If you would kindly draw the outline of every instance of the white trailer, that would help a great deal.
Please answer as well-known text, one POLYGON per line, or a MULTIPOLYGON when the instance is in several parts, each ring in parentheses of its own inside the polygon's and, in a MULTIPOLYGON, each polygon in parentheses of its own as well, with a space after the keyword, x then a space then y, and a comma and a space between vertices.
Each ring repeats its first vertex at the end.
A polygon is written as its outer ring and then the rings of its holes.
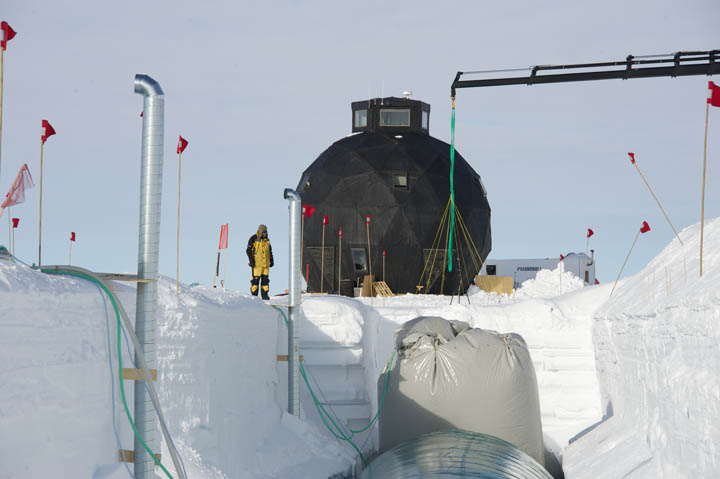
MULTIPOLYGON (((556 269, 560 261, 559 257, 557 258, 533 259, 487 259, 481 268, 480 275, 499 276, 506 276, 513 277, 514 289, 518 289, 524 281, 536 278, 537 272, 543 269, 547 269, 552 270, 556 269)), ((564 266, 564 270, 573 274, 579 278, 584 278, 586 284, 595 284, 595 274, 594 251, 589 259, 584 253, 568 253, 563 260, 564 266)))

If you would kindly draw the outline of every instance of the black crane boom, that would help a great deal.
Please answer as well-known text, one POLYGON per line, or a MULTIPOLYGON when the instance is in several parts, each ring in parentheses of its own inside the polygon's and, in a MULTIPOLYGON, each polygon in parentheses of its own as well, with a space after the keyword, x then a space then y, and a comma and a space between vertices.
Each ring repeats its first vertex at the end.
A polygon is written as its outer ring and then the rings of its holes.
POLYGON ((458 72, 451 86, 451 97, 455 97, 457 88, 467 88, 514 85, 526 85, 599 80, 683 76, 720 74, 720 50, 693 51, 664 55, 638 56, 628 55, 625 61, 618 61, 563 65, 538 65, 524 70, 531 72, 529 76, 522 76, 461 80, 462 75, 471 75, 508 72, 517 70, 458 72), (540 74, 542 72, 553 72, 559 70, 584 70, 586 71, 540 74), (619 69, 613 67, 624 67, 619 69))

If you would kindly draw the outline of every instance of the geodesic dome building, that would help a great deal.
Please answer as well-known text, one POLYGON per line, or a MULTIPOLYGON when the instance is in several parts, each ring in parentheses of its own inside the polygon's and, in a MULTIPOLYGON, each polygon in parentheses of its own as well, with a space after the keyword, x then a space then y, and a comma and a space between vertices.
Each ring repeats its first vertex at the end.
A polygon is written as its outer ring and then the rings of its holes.
MULTIPOLYGON (((336 292, 351 283, 357 286, 365 275, 372 273, 378 281, 383 279, 394 293, 416 292, 423 272, 430 275, 430 281, 421 292, 451 294, 466 289, 480 268, 471 261, 469 249, 457 231, 453 251, 453 272, 442 274, 446 245, 439 245, 435 240, 449 201, 450 145, 429 135, 430 105, 417 100, 391 97, 352 103, 352 134, 332 144, 304 171, 297 188, 304 204, 316 208, 313 216, 304 218, 303 275, 309 270, 309 291, 336 292), (328 215, 328 224, 325 228, 325 246, 322 252, 323 217, 328 215), (343 231, 342 250, 339 257, 339 227, 343 231), (368 246, 366 218, 369 214, 370 250, 368 246), (432 274, 427 270, 433 262, 432 274)), ((491 250, 490 208, 480 176, 456 150, 454 182, 455 205, 483 262, 491 250)))

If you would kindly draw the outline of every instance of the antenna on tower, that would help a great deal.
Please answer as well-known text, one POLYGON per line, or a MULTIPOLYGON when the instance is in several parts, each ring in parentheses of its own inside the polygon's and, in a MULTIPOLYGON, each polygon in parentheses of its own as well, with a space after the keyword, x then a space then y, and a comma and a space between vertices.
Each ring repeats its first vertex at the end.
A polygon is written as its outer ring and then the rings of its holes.
POLYGON ((406 90, 402 92, 402 93, 405 99, 409 99, 410 95, 411 95, 414 93, 410 90, 406 90))

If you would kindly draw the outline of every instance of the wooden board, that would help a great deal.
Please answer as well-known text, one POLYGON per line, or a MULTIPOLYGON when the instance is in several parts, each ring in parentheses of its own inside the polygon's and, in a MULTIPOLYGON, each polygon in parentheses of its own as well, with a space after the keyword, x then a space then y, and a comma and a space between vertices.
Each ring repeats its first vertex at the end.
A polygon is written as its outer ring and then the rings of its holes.
POLYGON ((383 281, 378 281, 373 283, 374 290, 377 296, 381 296, 385 297, 394 296, 393 292, 392 292, 387 284, 383 281))
POLYGON ((475 284, 480 288, 488 292, 493 292, 499 294, 512 294, 513 290, 514 278, 509 276, 479 275, 477 275, 475 279, 475 284))
MULTIPOLYGON (((128 380, 133 380, 138 381, 145 376, 142 370, 131 368, 123 368, 123 379, 128 380)), ((152 381, 157 381, 157 370, 153 369, 149 370, 152 381)))
MULTIPOLYGON (((132 450, 120 450, 119 452, 120 462, 134 463, 134 451, 132 450)), ((159 461, 161 461, 161 453, 154 454, 158 460, 159 461)))
MULTIPOLYGON (((277 355, 277 361, 282 362, 287 362, 288 360, 288 355, 277 355)), ((302 355, 299 356, 301 362, 302 361, 304 360, 304 356, 302 355)))
POLYGON ((372 286, 373 285, 375 276, 373 275, 365 275, 362 285, 361 296, 364 297, 369 297, 376 296, 372 286))

